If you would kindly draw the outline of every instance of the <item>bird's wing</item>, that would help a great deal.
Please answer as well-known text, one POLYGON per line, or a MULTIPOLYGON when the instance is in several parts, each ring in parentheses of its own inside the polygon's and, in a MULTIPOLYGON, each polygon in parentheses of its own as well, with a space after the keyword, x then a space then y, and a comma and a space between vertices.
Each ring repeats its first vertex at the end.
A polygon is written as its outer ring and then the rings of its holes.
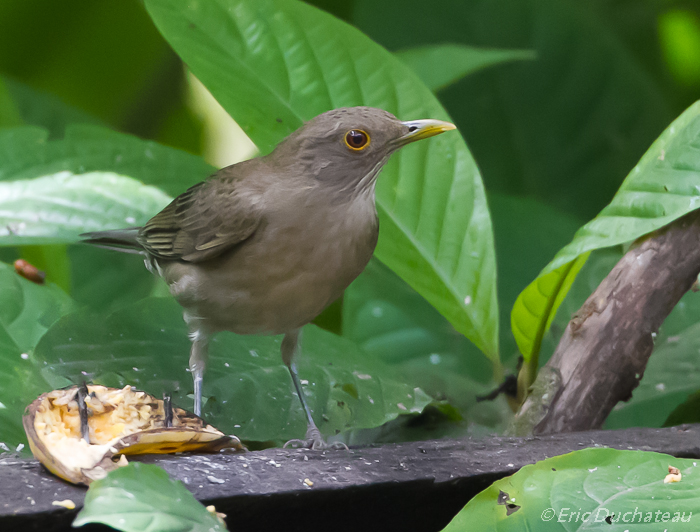
POLYGON ((198 262, 215 257, 251 236, 261 222, 261 213, 252 197, 241 192, 235 181, 228 181, 224 184, 216 179, 197 184, 176 198, 164 209, 150 220, 139 232, 138 241, 153 256, 164 259, 198 262))

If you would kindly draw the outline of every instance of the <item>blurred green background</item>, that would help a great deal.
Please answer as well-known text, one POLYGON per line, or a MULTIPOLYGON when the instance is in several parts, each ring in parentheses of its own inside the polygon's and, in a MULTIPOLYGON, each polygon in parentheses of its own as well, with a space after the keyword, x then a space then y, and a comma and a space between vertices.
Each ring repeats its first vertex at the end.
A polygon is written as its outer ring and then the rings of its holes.
MULTIPOLYGON (((393 52, 427 44, 455 43, 488 48, 534 50, 537 59, 504 63, 476 72, 441 90, 437 95, 453 117, 478 162, 489 197, 496 234, 501 312, 502 359, 512 364, 516 349, 509 332, 509 312, 516 297, 581 224, 595 215, 608 202, 627 173, 662 130, 691 103, 700 98, 700 3, 692 0, 593 0, 585 3, 568 0, 503 0, 435 1, 319 0, 311 3, 351 23, 393 52), (542 211, 545 217, 534 219, 526 214, 534 208, 542 211), (513 198, 527 198, 527 204, 513 198)), ((24 122, 46 125, 47 118, 21 106, 28 90, 39 91, 48 99, 57 98, 72 108, 73 121, 101 122, 113 128, 205 156, 208 161, 219 166, 252 156, 255 149, 229 128, 186 74, 186 69, 155 28, 139 0, 68 0, 64 2, 5 0, 0 4, 0 72, 24 122)), ((61 135, 61 120, 57 119, 51 133, 61 135)), ((6 126, 15 123, 18 117, 0 117, 6 126)))
MULTIPOLYGON (((479 164, 488 190, 528 196, 548 203, 583 220, 593 216, 606 204, 627 172, 666 125, 700 95, 700 4, 692 0, 595 0, 587 2, 535 0, 432 1, 408 0, 401 2, 365 0, 319 0, 312 3, 353 24, 392 51, 432 43, 459 43, 482 47, 531 49, 537 52, 537 60, 508 63, 471 75, 442 91, 439 96, 463 132, 479 164)), ((180 61, 155 28, 138 0, 67 0, 63 2, 4 0, 0 5, 0 71, 4 77, 22 82, 83 112, 82 118, 100 121, 116 129, 198 153, 204 152, 203 120, 188 98, 187 77, 180 61)), ((34 120, 19 109, 23 119, 30 124, 34 120)))
MULTIPOLYGON (((422 45, 454 43, 485 48, 533 50, 535 59, 507 62, 480 70, 442 88, 437 94, 464 136, 480 168, 488 195, 496 239, 502 359, 509 373, 514 371, 518 352, 510 331, 510 310, 517 296, 584 222, 596 215, 610 200, 624 178, 664 128, 700 96, 700 3, 695 0, 430 0, 342 0, 318 0, 311 3, 352 24, 389 49, 396 52, 422 45)), ((254 155, 255 149, 219 111, 157 31, 139 0, 69 0, 59 1, 3 0, 0 4, 0 101, 0 127, 31 124, 48 127, 53 138, 61 138, 66 122, 95 123, 204 156, 208 162, 219 167, 254 155), (46 113, 35 104, 46 101, 46 113)), ((61 271, 61 264, 53 263, 47 278, 64 287, 76 284, 73 299, 90 305, 96 285, 113 292, 109 301, 148 295, 153 288, 149 275, 138 262, 118 259, 112 267, 134 270, 128 289, 95 279, 92 285, 73 282, 84 273, 61 271)), ((551 352, 558 331, 589 292, 592 279, 603 278, 607 257, 590 261, 544 347, 551 352)), ((490 383, 490 366, 484 358, 472 357, 464 373, 485 385, 490 383)), ((336 332, 342 326, 338 304, 320 318, 319 323, 336 332)), ((72 259, 96 260, 95 250, 70 250, 72 259)), ((367 350, 380 349, 365 337, 347 333, 367 350)), ((451 351, 477 351, 463 341, 451 351)), ((40 267, 51 258, 34 257, 40 267)), ((690 393, 683 389, 675 404, 690 393)), ((374 280, 388 274, 377 270, 374 280)), ((371 279, 364 288, 373 293, 371 279)), ((2 259, 14 259, 9 250, 2 259)))

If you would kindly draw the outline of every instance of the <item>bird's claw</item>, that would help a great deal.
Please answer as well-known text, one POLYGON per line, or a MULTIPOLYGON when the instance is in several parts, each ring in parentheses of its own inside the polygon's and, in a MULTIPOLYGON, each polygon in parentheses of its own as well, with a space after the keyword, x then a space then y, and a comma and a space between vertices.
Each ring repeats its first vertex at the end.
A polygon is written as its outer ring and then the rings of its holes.
POLYGON ((307 431, 306 435, 304 439, 293 439, 286 442, 283 447, 286 448, 303 448, 316 451, 333 450, 349 450, 348 446, 345 443, 337 441, 327 443, 319 431, 316 427, 310 427, 307 431))

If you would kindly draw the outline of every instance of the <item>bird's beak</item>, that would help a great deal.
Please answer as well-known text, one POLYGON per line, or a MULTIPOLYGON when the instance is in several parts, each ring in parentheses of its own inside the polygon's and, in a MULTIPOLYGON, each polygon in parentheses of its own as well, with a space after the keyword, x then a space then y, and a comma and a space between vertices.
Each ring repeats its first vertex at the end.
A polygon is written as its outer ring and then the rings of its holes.
POLYGON ((403 146, 409 143, 434 136, 450 130, 456 129, 455 125, 451 123, 443 121, 430 119, 423 119, 403 122, 401 123, 409 129, 408 133, 397 139, 398 146, 403 146))

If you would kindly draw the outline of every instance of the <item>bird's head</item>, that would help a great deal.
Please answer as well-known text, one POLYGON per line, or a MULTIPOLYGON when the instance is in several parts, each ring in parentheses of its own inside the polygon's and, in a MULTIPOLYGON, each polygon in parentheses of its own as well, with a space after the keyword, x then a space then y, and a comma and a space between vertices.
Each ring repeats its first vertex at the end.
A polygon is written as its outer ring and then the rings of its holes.
POLYGON ((387 111, 369 107, 352 107, 332 110, 319 115, 308 122, 280 143, 273 155, 295 163, 305 175, 342 193, 347 191, 347 197, 353 197, 357 192, 373 189, 377 175, 392 153, 411 142, 430 137, 455 128, 453 124, 437 120, 423 120, 401 121, 387 111))

